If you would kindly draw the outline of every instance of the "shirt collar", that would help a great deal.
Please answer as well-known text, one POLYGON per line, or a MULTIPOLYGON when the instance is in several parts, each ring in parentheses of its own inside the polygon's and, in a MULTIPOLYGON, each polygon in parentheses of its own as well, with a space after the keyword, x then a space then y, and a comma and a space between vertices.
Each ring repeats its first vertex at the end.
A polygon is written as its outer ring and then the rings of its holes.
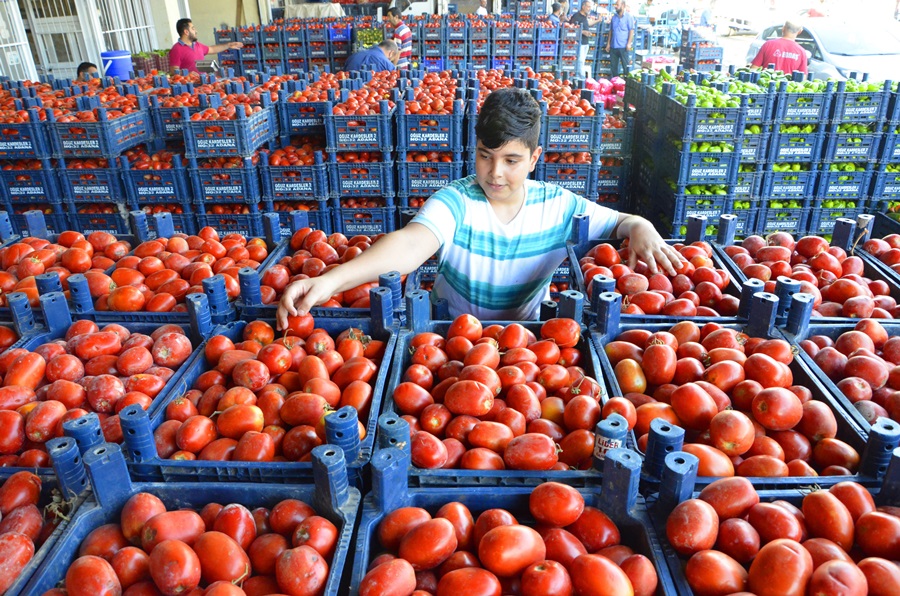
POLYGON ((194 47, 194 43, 193 41, 190 45, 186 44, 179 38, 177 42, 178 43, 186 47, 192 48, 194 47))

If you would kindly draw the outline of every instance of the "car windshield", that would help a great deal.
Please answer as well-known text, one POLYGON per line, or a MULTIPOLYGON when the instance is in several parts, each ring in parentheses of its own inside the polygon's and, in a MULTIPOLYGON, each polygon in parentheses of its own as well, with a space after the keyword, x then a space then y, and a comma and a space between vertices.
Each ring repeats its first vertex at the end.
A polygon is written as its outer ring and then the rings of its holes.
POLYGON ((819 38, 825 50, 831 54, 843 56, 886 55, 900 54, 900 29, 894 24, 881 24, 873 22, 856 26, 846 23, 833 22, 823 26, 816 24, 814 31, 819 38))

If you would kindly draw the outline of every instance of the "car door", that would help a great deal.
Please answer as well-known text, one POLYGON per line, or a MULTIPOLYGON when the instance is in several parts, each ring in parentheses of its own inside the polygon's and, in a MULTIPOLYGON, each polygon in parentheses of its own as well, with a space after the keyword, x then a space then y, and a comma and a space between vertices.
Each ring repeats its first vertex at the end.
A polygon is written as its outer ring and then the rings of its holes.
POLYGON ((812 78, 828 78, 833 68, 822 68, 827 65, 823 62, 823 55, 820 44, 813 33, 805 28, 797 37, 797 43, 807 51, 808 70, 809 74, 812 78))

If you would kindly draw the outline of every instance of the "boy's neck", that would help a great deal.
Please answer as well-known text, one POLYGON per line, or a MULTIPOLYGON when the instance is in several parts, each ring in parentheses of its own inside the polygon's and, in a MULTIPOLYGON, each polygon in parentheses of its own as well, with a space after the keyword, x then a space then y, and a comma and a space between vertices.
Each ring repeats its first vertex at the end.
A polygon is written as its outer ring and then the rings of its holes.
POLYGON ((520 189, 517 198, 512 198, 508 201, 500 201, 494 200, 486 196, 487 200, 499 221, 504 224, 510 223, 520 212, 524 204, 526 194, 524 184, 520 189))

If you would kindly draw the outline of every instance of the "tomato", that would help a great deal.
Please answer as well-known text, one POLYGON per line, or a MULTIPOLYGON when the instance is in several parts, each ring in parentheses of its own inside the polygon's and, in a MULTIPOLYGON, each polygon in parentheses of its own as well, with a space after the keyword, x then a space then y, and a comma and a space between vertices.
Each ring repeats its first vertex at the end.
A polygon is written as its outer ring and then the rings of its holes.
POLYGON ((147 552, 151 552, 161 542, 167 540, 175 540, 191 545, 206 529, 203 519, 196 512, 187 510, 179 510, 161 513, 147 520, 144 525, 141 532, 141 547, 147 552))
POLYGON ((5 480, 0 488, 0 515, 4 516, 8 515, 18 507, 37 504, 40 495, 42 482, 39 476, 27 471, 21 471, 15 473, 5 480))
POLYGON ((133 544, 140 544, 143 527, 147 520, 166 511, 165 506, 159 498, 149 493, 142 492, 134 495, 128 499, 122 509, 120 516, 120 522, 122 533, 127 540, 133 544))
POLYGON ((245 577, 250 569, 250 558, 235 540, 223 532, 211 531, 203 533, 199 536, 193 546, 199 560, 202 580, 208 584, 218 581, 232 582, 245 577))
POLYGON ((709 428, 710 421, 719 412, 715 402, 708 392, 695 383, 687 383, 677 388, 671 395, 671 405, 679 419, 686 428, 703 431, 709 428))
POLYGON ((744 518, 751 508, 759 502, 759 496, 750 481, 741 477, 719 479, 711 483, 701 491, 698 498, 710 504, 713 508, 719 519, 723 521, 734 518, 744 518))
POLYGON ((854 482, 841 482, 831 487, 829 491, 840 500, 848 510, 854 523, 865 513, 876 510, 874 500, 870 492, 861 485, 854 482))
POLYGON ((558 461, 556 445, 552 439, 545 435, 530 432, 514 438, 509 442, 503 456, 503 460, 507 468, 521 470, 547 470, 553 467, 558 461))
POLYGON ((256 526, 253 516, 247 508, 239 504, 234 503, 226 506, 218 513, 213 524, 213 530, 222 532, 234 539, 240 546, 244 550, 248 549, 250 545, 256 537, 256 526))
POLYGON ((454 527, 457 539, 457 546, 458 550, 471 550, 474 542, 474 531, 475 521, 471 513, 467 507, 461 503, 457 502, 452 502, 444 505, 436 512, 436 517, 447 519, 454 527))
POLYGON ((759 596, 801 596, 805 594, 807 585, 812 573, 812 559, 808 552, 797 542, 786 539, 777 539, 763 546, 750 566, 748 586, 749 590, 759 596))
POLYGON ((747 520, 757 531, 763 544, 778 539, 788 539, 798 542, 802 541, 806 534, 805 527, 799 519, 789 511, 777 504, 763 502, 754 506, 749 510, 747 520))
POLYGON ((832 493, 828 491, 816 491, 805 496, 802 505, 803 513, 810 536, 826 538, 833 541, 846 551, 849 552, 853 545, 854 521, 847 507, 832 493))
POLYGON ((857 563, 858 567, 862 571, 866 578, 870 596, 885 596, 897 593, 900 588, 900 570, 895 563, 879 558, 872 557, 861 560, 857 563))
POLYGON ((577 557, 573 563, 570 571, 576 593, 581 594, 612 595, 629 595, 634 594, 633 586, 624 571, 609 559, 600 555, 592 554, 587 554, 577 557))
POLYGON ((409 562, 401 558, 388 561, 370 570, 361 581, 359 588, 359 596, 385 596, 397 594, 412 594, 416 588, 416 576, 415 571, 409 562))
POLYGON ((546 548, 540 535, 534 529, 520 525, 506 525, 496 527, 490 530, 483 536, 478 545, 478 555, 480 560, 485 567, 499 577, 510 577, 518 574, 530 565, 546 559, 546 548))
POLYGON ((856 543, 867 556, 885 558, 891 560, 897 560, 900 555, 900 520, 896 517, 877 511, 864 513, 857 521, 855 528, 856 543))
POLYGON ((532 492, 529 498, 529 508, 536 521, 545 524, 562 528, 573 524, 582 514, 584 510, 584 500, 581 494, 575 489, 567 485, 555 482, 545 482, 536 487, 532 492))
POLYGON ((798 424, 803 416, 803 406, 796 394, 782 387, 770 387, 758 393, 752 402, 751 411, 755 420, 770 430, 789 430, 798 424))
POLYGON ((866 596, 869 592, 866 577, 862 571, 851 561, 832 560, 824 563, 813 572, 808 588, 810 593, 839 593, 851 596, 866 596))
POLYGON ((606 547, 619 544, 621 536, 618 529, 614 522, 603 512, 593 507, 585 506, 581 514, 575 522, 565 528, 581 541, 589 552, 595 552, 606 547))
POLYGON ((541 339, 551 339, 561 348, 568 348, 576 346, 580 338, 581 330, 580 324, 576 320, 565 318, 554 318, 543 323, 540 331, 541 339))
POLYGON ((324 588, 328 578, 328 566, 323 557, 311 547, 303 545, 286 551, 279 556, 276 566, 276 578, 279 585, 285 592, 296 594, 313 594, 320 593, 324 588))
POLYGON ((94 556, 81 556, 70 565, 66 573, 65 586, 67 594, 78 596, 96 595, 101 596, 114 596, 122 593, 122 587, 111 564, 104 559, 94 556))
POLYGON ((666 534, 669 541, 679 554, 690 555, 703 550, 708 550, 712 548, 716 541, 718 529, 718 516, 715 509, 708 503, 699 499, 691 499, 678 504, 669 515, 666 525, 666 534))
POLYGON ((201 578, 201 565, 198 555, 184 542, 177 540, 164 540, 155 546, 150 553, 150 571, 152 579, 162 592, 174 594, 191 591, 199 585, 201 578))

